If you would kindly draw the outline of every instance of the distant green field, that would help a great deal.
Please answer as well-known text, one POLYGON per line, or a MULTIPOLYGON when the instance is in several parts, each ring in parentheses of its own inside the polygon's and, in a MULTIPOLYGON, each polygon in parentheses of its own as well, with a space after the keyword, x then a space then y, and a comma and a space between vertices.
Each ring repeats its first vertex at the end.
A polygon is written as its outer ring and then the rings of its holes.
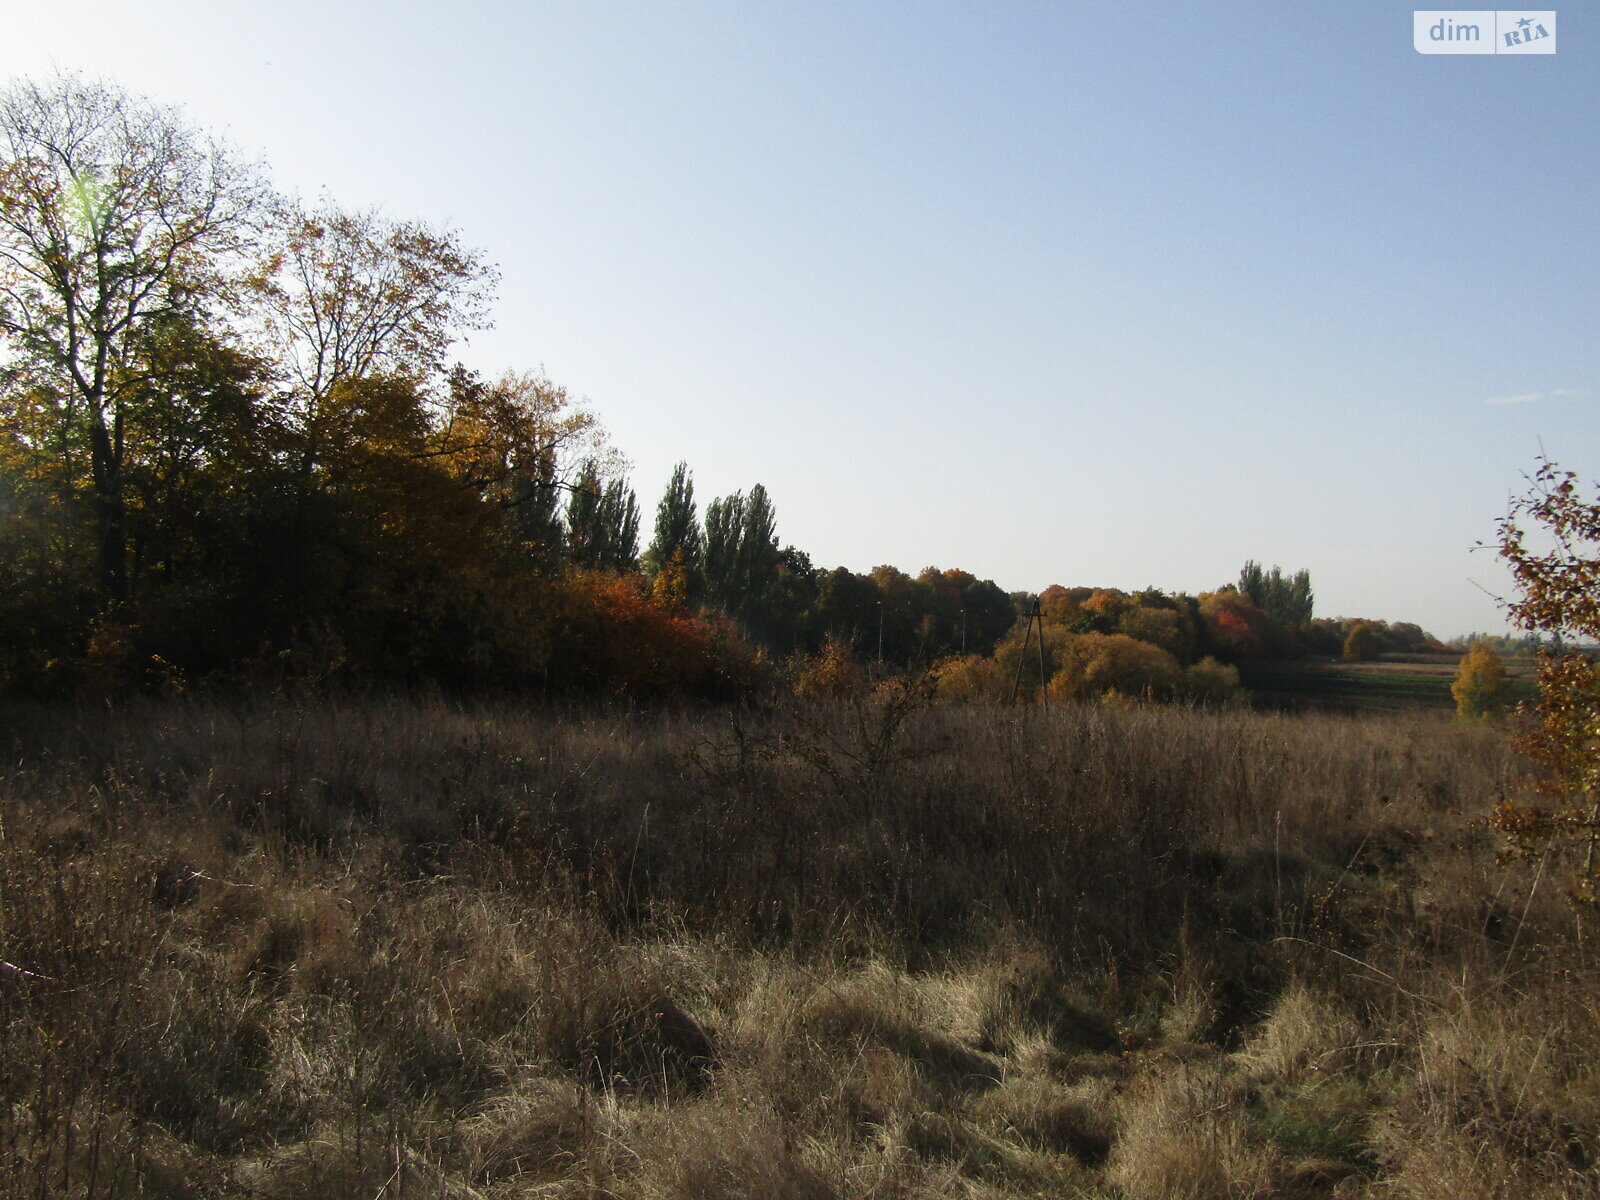
MULTIPOLYGON (((1424 656, 1416 655, 1397 662, 1347 663, 1335 660, 1312 660, 1255 667, 1244 673, 1244 682, 1258 708, 1307 709, 1371 712, 1428 709, 1451 712, 1456 705, 1450 691, 1459 663, 1459 655, 1424 656)), ((1513 702, 1532 698, 1535 694, 1532 663, 1515 659, 1506 663, 1513 678, 1513 702)))

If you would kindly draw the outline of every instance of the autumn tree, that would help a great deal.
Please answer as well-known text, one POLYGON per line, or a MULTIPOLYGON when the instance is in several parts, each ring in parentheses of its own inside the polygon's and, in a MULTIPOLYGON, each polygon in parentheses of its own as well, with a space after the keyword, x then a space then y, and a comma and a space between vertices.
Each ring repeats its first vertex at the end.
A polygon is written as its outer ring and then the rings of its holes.
POLYGON ((331 436, 327 399, 340 382, 383 375, 404 377, 425 386, 443 372, 447 350, 463 331, 487 326, 486 308, 497 273, 453 233, 416 221, 391 221, 371 212, 346 212, 326 201, 317 209, 282 201, 273 214, 271 251, 255 283, 253 303, 258 340, 288 386, 301 437, 299 470, 313 477, 331 436))
MULTIPOLYGON (((1541 652, 1539 656, 1539 698, 1532 711, 1539 723, 1519 740, 1519 748, 1541 767, 1539 787, 1548 804, 1505 803, 1496 811, 1496 822, 1521 850, 1579 859, 1581 866, 1574 891, 1577 898, 1594 903, 1600 844, 1600 662, 1592 652, 1541 652)), ((1543 459, 1533 475, 1529 492, 1516 499, 1499 528, 1499 553, 1511 569, 1520 595, 1507 606, 1512 620, 1522 629, 1600 644, 1600 491, 1586 499, 1575 474, 1543 459)))
POLYGON ((1486 643, 1476 641, 1462 659, 1450 691, 1456 702, 1458 716, 1465 719, 1497 720, 1503 717, 1511 684, 1499 655, 1486 643))
POLYGON ((180 321, 198 325, 232 295, 254 241, 266 190, 257 172, 215 139, 190 128, 176 112, 106 84, 60 74, 45 83, 21 81, 0 92, 0 334, 4 339, 5 396, 30 386, 51 395, 73 444, 81 445, 93 517, 95 577, 103 594, 116 599, 126 593, 128 408, 146 382, 147 346, 157 329, 180 321))
POLYGON ((457 365, 452 369, 431 450, 464 485, 503 512, 505 533, 534 567, 549 572, 566 560, 565 533, 560 514, 586 462, 616 470, 620 460, 610 448, 606 434, 593 413, 573 402, 566 389, 535 373, 509 371, 490 381, 457 365))
POLYGON ((840 566, 821 574, 817 581, 816 612, 817 624, 824 638, 855 647, 858 654, 876 642, 878 593, 871 579, 840 566))
POLYGON ((1375 661, 1381 653, 1381 644, 1378 630, 1372 622, 1358 621, 1351 627, 1343 643, 1342 656, 1347 662, 1364 662, 1375 661))
POLYGON ((1282 651, 1285 634, 1276 620, 1253 604, 1244 594, 1230 587, 1211 593, 1203 593, 1196 598, 1199 619, 1202 623, 1204 651, 1224 662, 1247 664, 1271 659, 1282 651))
POLYGON ((651 597, 658 607, 671 614, 682 614, 689 610, 691 591, 691 576, 682 549, 673 550, 671 558, 656 571, 650 581, 651 597))
POLYGON ((958 568, 939 569, 930 566, 918 574, 913 602, 919 606, 922 617, 933 617, 933 633, 942 653, 987 654, 1015 622, 1016 612, 1008 596, 991 581, 978 579, 969 572, 958 568))
POLYGON ((1048 689, 1054 698, 1091 699, 1113 692, 1128 698, 1167 699, 1178 686, 1182 675, 1178 662, 1169 653, 1157 646, 1120 634, 1083 633, 1067 635, 1052 651, 1054 669, 1048 689))

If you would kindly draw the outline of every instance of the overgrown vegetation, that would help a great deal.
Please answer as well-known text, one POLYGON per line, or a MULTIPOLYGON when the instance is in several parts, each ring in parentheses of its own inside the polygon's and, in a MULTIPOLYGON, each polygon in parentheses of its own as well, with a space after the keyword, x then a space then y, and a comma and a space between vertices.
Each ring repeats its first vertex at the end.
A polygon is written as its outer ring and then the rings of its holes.
POLYGON ((759 711, 565 714, 419 700, 7 708, 0 796, 0 1024, 9 1103, 0 1119, 0 1192, 20 1196, 916 1196, 1581 1195, 1591 1188, 1600 1137, 1595 957, 1537 864, 1495 866, 1483 798, 1515 784, 1515 760, 1491 728, 1422 718, 1372 720, 1133 707, 928 707, 913 688, 881 687, 759 711))

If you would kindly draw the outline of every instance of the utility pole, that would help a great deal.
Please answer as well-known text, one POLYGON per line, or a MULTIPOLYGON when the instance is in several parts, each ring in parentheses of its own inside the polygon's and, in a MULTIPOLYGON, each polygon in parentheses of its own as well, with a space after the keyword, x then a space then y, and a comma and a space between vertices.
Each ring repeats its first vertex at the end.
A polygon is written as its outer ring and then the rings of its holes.
POLYGON ((1039 629, 1038 656, 1041 699, 1044 706, 1048 708, 1048 682, 1045 677, 1045 663, 1043 649, 1043 631, 1042 614, 1039 601, 1036 596, 1027 615, 1028 623, 1025 630, 1024 643, 1019 654, 1018 664, 1011 699, 1012 705, 1016 702, 1029 643, 1036 621, 1039 629))

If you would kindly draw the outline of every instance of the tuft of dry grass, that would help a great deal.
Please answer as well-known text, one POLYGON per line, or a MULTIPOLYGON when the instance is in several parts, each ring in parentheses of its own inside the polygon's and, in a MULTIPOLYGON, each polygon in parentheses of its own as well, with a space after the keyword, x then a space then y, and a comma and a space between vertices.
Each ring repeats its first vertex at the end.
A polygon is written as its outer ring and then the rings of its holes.
POLYGON ((1272 1149, 1250 1139, 1246 1114, 1248 1089, 1209 1067, 1184 1064, 1136 1080, 1119 1101, 1119 1135, 1107 1166, 1107 1178, 1131 1200, 1164 1200, 1178 1196, 1202 1200, 1251 1200, 1272 1195, 1281 1170, 1272 1149))

